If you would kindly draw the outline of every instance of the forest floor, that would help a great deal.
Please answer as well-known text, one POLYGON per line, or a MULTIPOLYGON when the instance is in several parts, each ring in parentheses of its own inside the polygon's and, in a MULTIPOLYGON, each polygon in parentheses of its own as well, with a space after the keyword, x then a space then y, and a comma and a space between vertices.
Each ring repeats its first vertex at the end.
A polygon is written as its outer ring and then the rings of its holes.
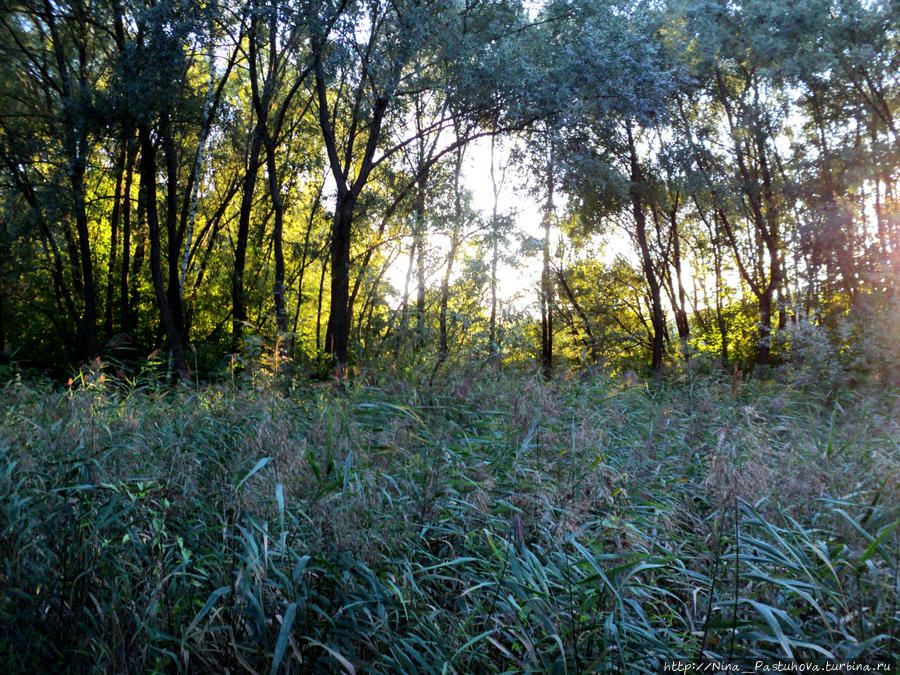
POLYGON ((898 571, 900 564, 900 390, 876 387, 826 389, 807 382, 679 374, 651 382, 627 382, 603 376, 546 383, 531 375, 448 377, 431 387, 402 380, 327 386, 250 382, 172 391, 150 384, 126 389, 110 383, 68 388, 26 381, 0 385, 0 660, 15 672, 65 665, 69 670, 233 672, 658 672, 670 658, 860 658, 887 661, 900 654, 898 571))

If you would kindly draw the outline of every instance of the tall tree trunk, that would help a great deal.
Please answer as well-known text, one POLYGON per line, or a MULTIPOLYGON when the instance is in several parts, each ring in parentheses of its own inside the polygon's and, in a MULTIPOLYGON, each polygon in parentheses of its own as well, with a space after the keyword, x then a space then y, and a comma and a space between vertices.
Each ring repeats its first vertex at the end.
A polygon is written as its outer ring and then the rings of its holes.
MULTIPOLYGON (((324 283, 328 268, 328 258, 323 256, 322 265, 318 289, 317 299, 316 322, 316 352, 320 353, 322 349, 321 340, 321 330, 324 289, 324 283)), ((330 251, 330 241, 328 245, 330 251)))
MULTIPOLYGON (((82 316, 76 307, 73 296, 66 283, 62 256, 54 238, 51 230, 40 209, 39 200, 23 166, 8 155, 0 144, 0 158, 6 166, 10 176, 30 207, 41 236, 41 242, 47 261, 52 261, 51 272, 57 304, 61 314, 66 312, 74 324, 79 338, 83 344, 87 344, 82 316)), ((54 323, 58 328, 60 323, 54 319, 54 323)))
MULTIPOLYGON (((268 122, 271 98, 275 85, 277 64, 280 59, 277 50, 277 25, 276 14, 272 12, 269 18, 269 35, 270 43, 265 80, 261 89, 259 85, 259 70, 257 62, 257 13, 253 10, 248 39, 251 94, 258 121, 257 127, 266 153, 266 167, 268 187, 274 213, 273 244, 274 263, 273 300, 275 310, 277 337, 277 351, 280 359, 287 359, 287 313, 285 303, 285 265, 283 247, 284 206, 277 168, 276 153, 277 139, 280 132, 283 115, 276 115, 274 131, 270 133, 268 122)), ((289 92, 285 104, 291 100, 305 74, 289 92)), ((260 228, 260 242, 264 234, 264 228, 260 228)))
POLYGON ((293 353, 295 348, 295 342, 298 329, 299 318, 304 298, 303 289, 304 279, 306 270, 310 263, 309 250, 309 246, 312 230, 315 220, 315 216, 319 206, 321 194, 321 186, 311 209, 307 224, 301 256, 299 278, 296 285, 297 291, 297 298, 295 310, 292 322, 291 352, 293 353))
MULTIPOLYGON (((773 311, 780 309, 774 304, 775 296, 782 284, 779 221, 780 213, 773 190, 771 174, 766 156, 765 139, 757 132, 756 139, 759 156, 760 171, 763 181, 763 195, 766 205, 764 227, 756 226, 762 236, 769 260, 769 278, 760 299, 760 347, 758 357, 758 365, 769 365, 771 361, 771 351, 773 311)), ((779 311, 779 318, 783 315, 784 311, 779 311)))
POLYGON ((452 275, 452 271, 459 245, 460 233, 454 228, 451 238, 450 248, 447 255, 447 260, 445 272, 442 279, 440 295, 439 320, 439 347, 440 361, 443 361, 449 353, 448 338, 448 321, 447 323, 450 285, 450 280, 452 275))
POLYGON ((499 244, 496 232, 494 232, 492 237, 491 250, 491 307, 489 321, 489 353, 492 357, 496 357, 499 351, 498 338, 498 307, 497 284, 497 274, 499 258, 499 244))
POLYGON ((553 360, 553 315, 552 284, 550 264, 550 236, 554 212, 554 169, 552 152, 547 165, 547 199, 545 205, 543 251, 540 300, 541 318, 541 370, 544 377, 548 379, 552 376, 553 360))
POLYGON ((417 281, 417 291, 415 311, 416 321, 414 351, 418 351, 424 346, 425 338, 425 308, 426 294, 425 257, 426 249, 425 245, 426 235, 425 231, 426 225, 426 187, 427 175, 420 175, 417 186, 414 206, 415 220, 415 246, 417 253, 416 275, 417 281))
POLYGON ((629 150, 630 176, 629 190, 636 229, 636 236, 641 255, 642 267, 650 292, 652 333, 651 340, 651 369, 655 372, 659 372, 662 366, 665 334, 665 321, 662 306, 660 285, 655 273, 648 240, 642 193, 644 183, 630 122, 625 124, 629 150))
POLYGON ((491 304, 489 323, 489 356, 495 359, 497 352, 497 312, 498 308, 497 287, 497 271, 499 259, 499 227, 498 218, 500 187, 497 179, 495 165, 496 135, 491 136, 491 162, 490 167, 493 202, 491 225, 491 278, 490 282, 491 304))
POLYGON ((452 224, 451 242, 447 257, 446 269, 442 279, 440 295, 439 320, 439 363, 443 362, 449 353, 447 320, 450 280, 452 275, 452 271, 460 241, 460 233, 462 225, 462 199, 460 189, 460 177, 464 153, 464 146, 460 146, 456 152, 454 172, 454 220, 452 224))
POLYGON ((683 282, 682 269, 681 243, 677 223, 677 208, 673 207, 669 214, 670 226, 672 241, 672 263, 675 271, 676 291, 677 304, 674 308, 678 333, 684 349, 690 336, 690 327, 688 319, 686 293, 683 282))
POLYGON ((326 331, 325 350, 332 356, 336 369, 344 369, 348 363, 348 351, 350 332, 349 282, 350 256, 353 214, 356 197, 353 193, 345 192, 338 196, 334 219, 331 246, 331 291, 330 314, 326 331))
POLYGON ((175 367, 183 381, 190 382, 190 371, 187 365, 181 332, 175 323, 169 303, 169 298, 162 273, 161 242, 157 203, 155 148, 151 140, 149 128, 145 123, 138 127, 141 149, 141 188, 150 241, 150 258, 151 272, 158 308, 169 340, 175 367))
POLYGON ((59 225, 65 241, 65 247, 72 279, 72 289, 75 296, 83 297, 84 293, 84 281, 78 245, 76 238, 68 222, 63 221, 59 225))
POLYGON ((128 159, 128 140, 127 135, 123 134, 122 145, 119 158, 116 164, 116 181, 114 191, 112 212, 110 220, 110 234, 109 245, 110 251, 108 264, 106 290, 104 308, 104 331, 107 337, 111 336, 113 332, 113 307, 114 289, 116 282, 116 273, 119 223, 121 216, 121 205, 123 201, 123 190, 124 176, 128 159))
POLYGON ((146 234, 141 226, 140 228, 143 210, 138 210, 139 217, 138 240, 134 256, 131 267, 131 285, 129 301, 128 320, 126 332, 133 333, 136 331, 138 323, 138 313, 140 308, 141 298, 140 277, 146 255, 146 234))
POLYGON ((498 278, 498 268, 500 256, 501 218, 499 211, 499 199, 510 163, 509 158, 498 167, 496 163, 496 143, 497 137, 495 133, 491 138, 491 161, 490 168, 493 203, 491 223, 491 279, 490 283, 491 299, 491 306, 489 322, 489 356, 499 365, 500 357, 498 326, 499 301, 497 292, 498 278), (497 174, 499 168, 499 180, 497 174))
MULTIPOLYGON (((591 323, 585 311, 582 306, 578 301, 566 279, 562 269, 556 269, 556 275, 560 285, 582 323, 585 336, 583 343, 588 350, 592 362, 597 360, 597 346, 595 342, 591 323)), ((573 320, 573 332, 576 336, 579 332, 575 329, 573 320)))
MULTIPOLYGON (((721 72, 716 71, 716 89, 720 102, 724 109, 733 141, 734 158, 738 169, 737 173, 754 230, 753 234, 756 247, 756 254, 754 259, 745 265, 735 234, 723 209, 719 208, 720 218, 728 236, 741 276, 758 300, 759 308, 759 341, 757 353, 757 364, 764 366, 770 364, 773 302, 774 294, 781 282, 779 221, 780 217, 779 198, 775 193, 768 157, 766 129, 757 119, 738 127, 735 112, 721 72), (766 257, 769 263, 769 274, 765 272, 766 257)), ((749 79, 745 84, 748 90, 756 84, 749 79)))
MULTIPOLYGON (((192 251, 197 209, 199 200, 199 190, 202 179, 202 171, 211 125, 214 102, 220 100, 215 95, 215 47, 212 24, 207 35, 207 65, 209 76, 202 114, 203 124, 201 130, 193 167, 189 179, 189 194, 187 223, 183 226, 185 230, 183 251, 179 275, 179 286, 183 297, 186 277, 192 251)), ((228 77, 234 60, 230 60, 224 78, 228 77)), ((189 322, 185 321, 185 330, 189 331, 189 322)))
POLYGON ((129 148, 123 195, 121 206, 122 232, 122 257, 119 283, 120 327, 123 332, 128 332, 130 324, 129 319, 129 269, 131 253, 131 200, 133 172, 137 151, 134 141, 133 129, 126 132, 129 148))
POLYGON ((167 237, 167 297, 173 325, 179 336, 179 344, 183 350, 189 342, 185 327, 180 277, 181 234, 178 222, 178 157, 175 139, 171 126, 169 114, 162 115, 159 131, 165 164, 166 184, 166 217, 165 221, 167 237))
POLYGON ((715 236, 712 243, 712 250, 714 258, 715 292, 715 298, 716 320, 721 342, 720 351, 723 365, 727 364, 729 360, 728 341, 728 331, 723 312, 722 297, 722 270, 720 246, 717 235, 715 236))
POLYGON ((77 258, 80 264, 74 265, 73 284, 77 291, 81 287, 83 298, 82 334, 88 358, 95 360, 100 356, 97 334, 97 297, 86 208, 85 187, 86 157, 88 153, 88 134, 80 113, 74 107, 73 87, 87 88, 87 73, 85 67, 84 43, 76 44, 81 68, 76 72, 70 72, 71 61, 65 51, 65 45, 58 32, 53 9, 49 0, 44 0, 44 17, 50 37, 49 44, 55 58, 62 103, 63 131, 64 145, 68 166, 77 237, 77 258))
POLYGON ((769 288, 759 297, 759 307, 760 331, 757 360, 758 365, 765 366, 770 365, 771 359, 772 308, 773 293, 769 288))
POLYGON ((411 244, 409 255, 409 263, 406 271, 401 309, 401 324, 400 335, 404 340, 408 338, 409 322, 409 305, 410 287, 413 270, 415 266, 417 247, 417 239, 414 234, 411 244))
POLYGON ((282 357, 287 356, 285 338, 288 331, 284 284, 285 276, 285 264, 283 247, 284 205, 277 176, 277 168, 275 158, 275 146, 266 133, 267 141, 267 168, 269 189, 274 211, 273 243, 275 267, 273 294, 279 343, 282 357))
POLYGON ((235 251, 234 266, 232 273, 232 350, 240 351, 244 325, 247 320, 247 312, 245 296, 245 274, 253 196, 259 168, 259 159, 262 143, 262 133, 261 122, 257 120, 251 139, 246 173, 244 178, 235 251))
POLYGON ((92 257, 90 246, 90 236, 85 205, 85 193, 84 184, 85 166, 83 160, 79 158, 72 162, 72 173, 71 180, 72 184, 79 252, 84 299, 83 310, 84 333, 87 353, 91 359, 96 359, 100 356, 97 333, 96 289, 94 281, 92 257))
MULTIPOLYGON (((378 146, 385 114, 392 97, 392 91, 383 92, 374 99, 371 109, 371 118, 362 144, 363 133, 356 139, 360 110, 359 105, 355 107, 343 153, 339 152, 335 131, 329 111, 327 81, 320 45, 313 44, 313 65, 315 74, 319 124, 328 158, 328 163, 335 181, 337 192, 335 215, 333 221, 331 247, 331 311, 326 332, 326 350, 332 356, 336 372, 344 371, 347 365, 351 314, 349 291, 350 255, 353 218, 356 202, 367 182, 374 167, 374 156, 378 146), (357 139, 364 148, 358 162, 354 161, 354 147, 357 139), (353 165, 358 165, 358 170, 352 183, 348 180, 353 165)), ((357 89, 358 100, 362 99, 362 89, 357 89)), ((362 87, 369 81, 365 77, 358 87, 362 87)))
MULTIPOLYGON (((852 247, 848 234, 850 228, 842 208, 837 203, 833 172, 835 171, 833 154, 829 145, 824 116, 821 106, 820 95, 817 90, 812 90, 811 102, 813 122, 815 126, 821 159, 819 169, 822 173, 821 216, 824 222, 825 237, 828 253, 836 256, 845 290, 852 304, 856 291, 856 273, 852 247)), ((877 183, 876 186, 876 215, 878 211, 877 204, 877 183)))
MULTIPOLYGON (((674 314, 680 349, 684 358, 688 359, 687 341, 689 337, 689 326, 686 305, 686 294, 682 279, 682 265, 677 217, 678 207, 678 193, 669 196, 675 200, 664 215, 669 229, 664 233, 659 208, 652 201, 648 204, 653 220, 662 251, 662 257, 659 275, 662 289, 667 297, 674 314), (668 243, 663 247, 664 237, 668 243)), ((666 326, 666 343, 671 344, 671 337, 666 326)))

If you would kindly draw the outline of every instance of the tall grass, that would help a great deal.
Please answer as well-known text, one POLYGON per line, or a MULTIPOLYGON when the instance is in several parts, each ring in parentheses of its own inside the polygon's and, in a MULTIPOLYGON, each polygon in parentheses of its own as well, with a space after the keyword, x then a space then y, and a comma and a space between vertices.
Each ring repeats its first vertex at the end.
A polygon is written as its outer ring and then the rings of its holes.
POLYGON ((213 387, 174 393, 150 385, 127 389, 95 384, 68 391, 36 383, 11 383, 0 391, 0 661, 13 671, 202 672, 657 672, 664 660, 743 657, 896 659, 900 646, 898 595, 900 398, 894 390, 838 391, 818 398, 789 384, 760 381, 739 384, 698 376, 627 385, 605 378, 548 384, 525 376, 456 377, 428 386, 394 381, 335 389, 296 385, 286 392, 263 386, 213 387))

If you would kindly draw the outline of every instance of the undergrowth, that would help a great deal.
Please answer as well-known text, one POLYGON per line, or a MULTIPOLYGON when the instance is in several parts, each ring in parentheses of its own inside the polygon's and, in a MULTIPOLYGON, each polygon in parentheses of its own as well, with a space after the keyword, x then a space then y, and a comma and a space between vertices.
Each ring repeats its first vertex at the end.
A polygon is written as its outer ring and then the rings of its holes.
POLYGON ((549 383, 523 376, 452 377, 430 386, 394 381, 344 386, 211 386, 177 393, 149 385, 126 389, 99 383, 66 390, 37 383, 7 383, 0 392, 0 660, 10 672, 77 671, 132 672, 657 672, 665 660, 739 657, 896 659, 900 645, 898 603, 900 396, 890 389, 815 391, 769 380, 743 382, 696 375, 643 383, 598 378, 549 383))

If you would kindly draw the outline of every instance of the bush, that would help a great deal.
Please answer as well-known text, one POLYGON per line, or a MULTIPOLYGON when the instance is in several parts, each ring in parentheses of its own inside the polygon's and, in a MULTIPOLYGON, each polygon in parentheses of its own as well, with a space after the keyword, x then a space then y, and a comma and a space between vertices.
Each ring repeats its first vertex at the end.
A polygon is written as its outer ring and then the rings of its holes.
POLYGON ((785 329, 776 332, 773 342, 781 344, 784 364, 781 374, 802 387, 829 390, 846 383, 847 371, 840 353, 840 348, 824 327, 809 320, 802 318, 788 323, 785 329))

